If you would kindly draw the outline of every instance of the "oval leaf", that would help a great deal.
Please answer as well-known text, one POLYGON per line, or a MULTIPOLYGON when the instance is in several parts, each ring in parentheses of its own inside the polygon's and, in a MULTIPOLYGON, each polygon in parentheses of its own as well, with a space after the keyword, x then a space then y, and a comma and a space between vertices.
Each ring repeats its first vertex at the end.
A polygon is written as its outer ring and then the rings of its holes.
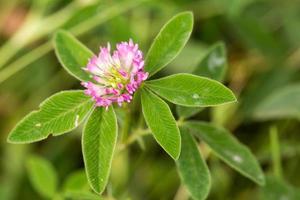
POLYGON ((264 175, 256 159, 249 149, 244 145, 237 140, 226 130, 220 127, 217 127, 211 124, 203 122, 195 122, 191 121, 184 124, 191 132, 198 136, 214 151, 217 156, 229 165, 245 176, 249 178, 255 182, 261 185, 265 183, 264 175))
POLYGON ((204 109, 205 108, 198 107, 200 108, 190 107, 186 107, 177 105, 176 107, 176 111, 179 116, 184 119, 191 117, 195 115, 204 109))
POLYGON ((88 61, 94 54, 86 47, 81 43, 73 36, 69 33, 65 31, 59 30, 55 35, 54 40, 55 52, 60 62, 67 72, 76 78, 82 81, 86 81, 90 80, 90 78, 89 74, 85 72, 82 68, 86 66, 88 62, 88 61))
POLYGON ((68 176, 63 185, 63 187, 65 192, 72 191, 87 191, 89 190, 89 186, 88 184, 86 175, 84 170, 80 170, 72 173, 72 174, 68 176))
POLYGON ((79 91, 65 91, 57 93, 44 101, 40 106, 40 110, 31 112, 22 120, 21 120, 11 132, 8 137, 8 142, 13 143, 28 143, 32 142, 39 141, 46 138, 51 134, 55 136, 68 132, 72 130, 78 126, 84 119, 93 107, 94 104, 90 97, 86 96, 83 91, 77 90, 79 91))
POLYGON ((184 12, 175 16, 167 22, 158 34, 152 44, 150 48, 146 57, 145 66, 145 71, 149 72, 149 76, 153 75, 160 70, 174 59, 180 52, 188 40, 192 31, 193 25, 193 16, 191 12, 184 12))
POLYGON ((168 105, 160 98, 149 91, 144 89, 142 92, 142 109, 144 117, 148 126, 152 132, 156 140, 165 151, 174 159, 178 159, 180 153, 181 145, 180 133, 175 120, 168 105))
MULTIPOLYGON (((207 77, 221 82, 223 79, 225 75, 225 73, 227 69, 227 63, 226 52, 224 43, 220 42, 218 42, 210 48, 200 63, 195 69, 195 70, 191 73, 195 75, 207 77)), ((177 106, 177 112, 179 116, 184 118, 188 118, 196 114, 201 111, 202 111, 202 108, 191 108, 187 107, 177 106)))
POLYGON ((209 49, 207 53, 201 61, 200 63, 195 69, 192 73, 192 74, 200 76, 204 76, 221 82, 224 78, 225 73, 227 69, 227 60, 225 46, 223 42, 218 42, 209 49))
POLYGON ((146 82, 146 86, 162 97, 175 104, 186 106, 195 107, 199 107, 214 106, 232 102, 236 101, 235 97, 231 90, 227 88, 219 82, 203 77, 187 74, 182 73, 169 76, 159 79, 146 82))
POLYGON ((270 176, 266 177, 266 182, 265 186, 260 188, 262 195, 260 196, 264 197, 260 199, 264 200, 299 200, 300 198, 300 192, 299 188, 297 188, 291 185, 283 180, 270 176))
POLYGON ((26 166, 30 181, 35 190, 42 196, 45 198, 53 198, 56 192, 57 184, 58 184, 57 175, 55 170, 51 163, 44 159, 40 157, 36 156, 31 156, 27 161, 26 166))
POLYGON ((86 172, 88 179, 89 183, 93 190, 99 194, 103 192, 107 183, 109 176, 113 154, 116 145, 117 137, 117 122, 115 114, 111 105, 106 112, 105 108, 96 108, 89 118, 85 126, 83 131, 82 142, 82 149, 86 172))
POLYGON ((103 198, 98 195, 97 195, 94 193, 87 191, 69 191, 64 194, 65 199, 78 200, 104 200, 104 198, 103 198))
POLYGON ((208 195, 211 184, 210 174, 207 166, 200 153, 196 142, 185 127, 181 127, 180 129, 182 141, 182 145, 181 152, 180 156, 176 163, 182 181, 193 198, 193 199, 200 200, 205 199, 208 195))
POLYGON ((295 84, 297 85, 293 85, 285 87, 276 91, 264 100, 261 103, 255 110, 254 113, 254 117, 258 119, 265 120, 272 119, 289 118, 293 118, 300 119, 300 84, 295 84))

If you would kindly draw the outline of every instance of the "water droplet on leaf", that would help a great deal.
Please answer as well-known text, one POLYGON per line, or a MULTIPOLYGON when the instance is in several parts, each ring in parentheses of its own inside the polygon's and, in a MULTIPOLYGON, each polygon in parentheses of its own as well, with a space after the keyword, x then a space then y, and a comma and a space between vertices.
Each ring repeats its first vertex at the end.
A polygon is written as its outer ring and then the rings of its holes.
POLYGON ((191 96, 195 99, 197 99, 201 97, 199 95, 195 93, 196 94, 194 94, 191 96))
POLYGON ((34 125, 37 127, 41 127, 41 123, 38 123, 34 125))

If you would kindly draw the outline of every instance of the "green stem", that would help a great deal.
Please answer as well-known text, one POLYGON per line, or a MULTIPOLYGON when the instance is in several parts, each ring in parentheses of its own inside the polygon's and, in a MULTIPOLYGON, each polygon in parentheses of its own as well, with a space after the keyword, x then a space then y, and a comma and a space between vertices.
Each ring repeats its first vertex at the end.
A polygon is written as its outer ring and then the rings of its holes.
POLYGON ((50 16, 43 19, 39 14, 33 11, 30 11, 23 24, 18 30, 0 49, 0 69, 3 68, 6 63, 21 49, 25 46, 32 42, 37 40, 48 34, 59 27, 69 19, 76 5, 75 3, 71 3, 71 4, 50 16), (47 24, 47 26, 44 25, 47 24))
MULTIPOLYGON (((87 20, 70 29, 76 36, 81 35, 89 31, 98 25, 99 25, 120 14, 125 12, 130 9, 138 5, 145 0, 141 1, 125 1, 114 6, 108 8, 94 17, 87 20)), ((51 42, 49 41, 38 47, 32 51, 26 54, 19 58, 15 61, 8 65, 4 70, 0 71, 0 84, 16 73, 23 69, 36 60, 43 56, 50 51, 51 51, 52 47, 51 42)))
POLYGON ((148 129, 138 129, 136 130, 119 146, 119 151, 121 151, 125 149, 132 144, 137 141, 142 137, 150 134, 152 132, 148 129))
POLYGON ((208 160, 211 155, 211 151, 212 152, 210 147, 205 143, 202 141, 198 144, 198 146, 200 149, 202 156, 204 160, 208 160))
POLYGON ((142 2, 146 0, 141 0, 143 1, 124 1, 118 4, 113 5, 103 10, 97 15, 86 20, 82 23, 78 24, 78 25, 71 28, 70 30, 75 36, 79 36, 89 31, 100 24, 101 24, 109 20, 114 17, 119 15, 130 9, 134 8, 135 7, 142 2))
POLYGON ((280 149, 280 145, 278 137, 278 132, 277 127, 273 126, 270 129, 269 135, 270 137, 270 148, 272 156, 273 167, 273 171, 274 175, 275 176, 280 179, 282 178, 282 173, 281 158, 280 149))
POLYGON ((19 51, 21 45, 15 44, 15 46, 11 40, 8 41, 1 46, 0 53, 0 68, 2 68, 6 63, 11 58, 19 51))
POLYGON ((184 117, 180 117, 176 122, 178 126, 178 127, 183 125, 185 121, 185 118, 184 117))
MULTIPOLYGON (((13 40, 9 40, 3 44, 0 49, 0 68, 18 51, 18 45, 20 44, 13 44, 15 43, 11 41, 13 40)), ((3 2, 1 7, 2 9, 0 14, 0 29, 6 27, 1 27, 1 25, 4 26, 4 24, 1 24, 2 21, 1 21, 3 17, 7 15, 10 12, 12 12, 17 3, 17 1, 15 0, 11 0, 13 1, 7 1, 3 2)))
POLYGON ((0 84, 16 73, 21 70, 27 66, 35 60, 40 57, 44 55, 50 51, 52 47, 51 42, 48 42, 44 44, 35 49, 29 53, 20 58, 11 64, 0 72, 0 84))
POLYGON ((131 118, 131 114, 132 114, 128 105, 128 104, 124 107, 126 114, 122 130, 121 135, 121 141, 123 144, 126 140, 128 136, 130 130, 131 118))
POLYGON ((28 44, 28 41, 32 40, 34 34, 31 29, 35 26, 37 18, 36 17, 33 12, 32 14, 30 11, 26 18, 21 27, 15 33, 1 46, 0 51, 0 69, 4 67, 7 62, 27 44, 28 44))

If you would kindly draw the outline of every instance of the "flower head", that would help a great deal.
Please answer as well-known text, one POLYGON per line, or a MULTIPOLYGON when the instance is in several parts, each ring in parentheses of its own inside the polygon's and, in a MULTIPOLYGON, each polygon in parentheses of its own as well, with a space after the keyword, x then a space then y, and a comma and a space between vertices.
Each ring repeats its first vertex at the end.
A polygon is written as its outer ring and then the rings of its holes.
POLYGON ((144 63, 143 56, 142 52, 138 49, 138 45, 133 43, 133 42, 130 38, 129 42, 122 42, 116 45, 116 49, 111 56, 110 49, 110 45, 108 42, 107 47, 100 47, 100 52, 98 56, 95 56, 90 59, 87 65, 84 69, 92 75, 93 81, 86 82, 82 82, 82 85, 86 88, 85 93, 93 98, 96 103, 96 106, 108 107, 110 105, 115 102, 121 106, 123 102, 131 102, 133 94, 139 87, 143 81, 147 79, 148 73, 144 71, 144 63))

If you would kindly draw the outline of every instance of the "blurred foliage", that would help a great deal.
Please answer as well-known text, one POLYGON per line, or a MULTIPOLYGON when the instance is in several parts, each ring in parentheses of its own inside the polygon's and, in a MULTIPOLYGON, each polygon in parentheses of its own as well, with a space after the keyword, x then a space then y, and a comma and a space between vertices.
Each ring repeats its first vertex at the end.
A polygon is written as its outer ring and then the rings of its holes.
MULTIPOLYGON (((191 72, 214 43, 223 41, 227 50, 229 71, 225 77, 225 82, 238 96, 239 104, 229 107, 223 106, 200 112, 192 119, 210 120, 227 128, 241 141, 252 149, 263 167, 265 173, 270 176, 265 187, 259 187, 229 168, 225 164, 212 154, 207 158, 212 175, 212 187, 208 199, 232 200, 263 199, 269 200, 278 199, 293 200, 299 199, 300 176, 299 171, 300 167, 299 102, 300 84, 294 84, 300 81, 300 2, 296 0, 168 0, 164 1, 150 0, 127 1, 113 0, 100 1, 92 0, 8 0, 0 0, 0 128, 1 132, 0 153, 0 199, 43 199, 34 188, 26 172, 27 157, 32 154, 38 155, 49 161, 57 171, 59 191, 81 188, 87 191, 79 171, 77 175, 73 174, 84 167, 81 155, 80 135, 78 131, 57 138, 51 137, 45 141, 29 145, 11 145, 6 143, 7 134, 16 122, 29 111, 37 107, 40 102, 51 94, 64 89, 80 88, 79 83, 62 69, 54 55, 51 39, 53 32, 59 28, 68 29, 95 52, 108 41, 116 42, 130 38, 139 43, 143 50, 148 49, 153 38, 165 21, 180 11, 191 10, 195 17, 195 24, 191 39, 180 55, 157 76, 179 72, 191 72), (276 127, 276 134, 269 134, 270 127, 276 127), (279 173, 274 169, 280 165, 279 173)), ((115 156, 111 178, 105 196, 109 199, 170 199, 183 200, 188 199, 187 191, 181 186, 174 163, 156 144, 152 138, 146 136, 139 144, 145 144, 144 148, 135 143, 115 156)), ((94 199, 93 195, 82 193, 82 199, 94 199)), ((119 117, 124 119, 120 113, 119 117)))

